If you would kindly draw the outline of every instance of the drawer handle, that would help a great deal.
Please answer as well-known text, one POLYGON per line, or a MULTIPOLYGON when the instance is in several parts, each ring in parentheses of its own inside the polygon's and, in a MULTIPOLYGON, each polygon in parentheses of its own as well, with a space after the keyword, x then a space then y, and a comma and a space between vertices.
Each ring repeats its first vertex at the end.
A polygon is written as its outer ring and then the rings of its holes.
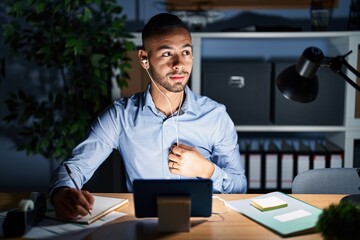
POLYGON ((230 76, 228 83, 229 86, 233 88, 243 88, 245 85, 245 78, 242 76, 230 76))

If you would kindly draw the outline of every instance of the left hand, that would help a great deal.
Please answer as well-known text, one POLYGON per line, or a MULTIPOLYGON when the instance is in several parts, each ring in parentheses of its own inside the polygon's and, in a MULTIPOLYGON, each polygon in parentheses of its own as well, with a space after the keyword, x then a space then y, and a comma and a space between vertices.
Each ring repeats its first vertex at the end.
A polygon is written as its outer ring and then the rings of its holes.
POLYGON ((196 148, 182 144, 177 145, 173 145, 170 152, 168 156, 169 161, 168 163, 169 169, 171 173, 188 177, 196 177, 207 178, 207 179, 211 177, 213 173, 215 168, 212 162, 204 158, 196 148))

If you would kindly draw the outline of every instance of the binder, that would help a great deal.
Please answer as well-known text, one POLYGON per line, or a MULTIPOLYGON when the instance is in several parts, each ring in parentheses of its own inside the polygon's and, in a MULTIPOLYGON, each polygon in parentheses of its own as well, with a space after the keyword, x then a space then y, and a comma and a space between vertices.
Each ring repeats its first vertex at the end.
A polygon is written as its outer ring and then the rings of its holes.
POLYGON ((251 140, 250 140, 247 146, 247 151, 246 158, 245 162, 248 167, 249 185, 249 190, 255 189, 259 190, 261 187, 261 158, 260 141, 257 139, 253 139, 251 140))
POLYGON ((247 142, 244 140, 239 140, 238 142, 239 146, 240 156, 240 160, 245 170, 246 175, 249 172, 246 169, 246 160, 245 162, 247 151, 247 142))
POLYGON ((281 143, 281 154, 280 152, 281 158, 281 189, 291 189, 292 181, 294 177, 294 162, 295 150, 292 145, 290 141, 286 140, 282 140, 281 143))
POLYGON ((320 140, 314 140, 311 145, 313 150, 312 158, 312 162, 310 164, 310 168, 313 169, 318 169, 325 168, 327 167, 326 160, 327 152, 322 143, 320 140))
POLYGON ((279 153, 279 149, 278 147, 273 140, 269 140, 265 142, 264 141, 263 149, 264 165, 265 172, 264 176, 265 180, 264 189, 276 189, 279 187, 278 180, 278 169, 279 153))
POLYGON ((329 164, 330 166, 328 167, 333 168, 341 168, 343 167, 344 155, 344 150, 330 141, 326 141, 324 146, 327 152, 326 160, 329 164))
POLYGON ((298 143, 299 144, 297 150, 296 148, 296 153, 297 157, 296 158, 297 162, 296 175, 306 171, 310 169, 311 154, 311 150, 309 146, 309 143, 305 140, 299 140, 298 143))

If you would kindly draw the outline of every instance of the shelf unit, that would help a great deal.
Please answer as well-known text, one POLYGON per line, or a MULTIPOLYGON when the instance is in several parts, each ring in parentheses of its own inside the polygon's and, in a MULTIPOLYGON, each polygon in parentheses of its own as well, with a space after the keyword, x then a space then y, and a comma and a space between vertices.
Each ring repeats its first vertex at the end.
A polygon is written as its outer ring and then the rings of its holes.
MULTIPOLYGON (((360 40, 360 31, 344 31, 342 32, 238 32, 198 32, 192 33, 194 64, 192 72, 191 85, 191 89, 196 93, 201 94, 201 71, 202 73, 201 63, 204 58, 231 57, 260 58, 267 60, 273 58, 289 58, 298 59, 304 49, 310 46, 316 46, 322 49, 326 56, 335 56, 345 54, 350 51, 353 51, 347 58, 348 63, 354 67, 358 66, 358 59, 360 40)), ((267 126, 249 125, 244 126, 239 124, 236 128, 239 133, 264 132, 272 132, 276 133, 285 132, 320 132, 326 135, 327 139, 335 143, 344 149, 344 167, 354 167, 354 144, 356 140, 360 140, 360 119, 355 117, 355 102, 356 92, 354 88, 348 84, 345 85, 344 114, 344 123, 340 126, 303 126, 299 125, 289 126, 265 125, 267 126)), ((141 46, 141 34, 134 33, 134 41, 136 45, 141 46)), ((357 77, 347 70, 346 74, 355 82, 357 77)))

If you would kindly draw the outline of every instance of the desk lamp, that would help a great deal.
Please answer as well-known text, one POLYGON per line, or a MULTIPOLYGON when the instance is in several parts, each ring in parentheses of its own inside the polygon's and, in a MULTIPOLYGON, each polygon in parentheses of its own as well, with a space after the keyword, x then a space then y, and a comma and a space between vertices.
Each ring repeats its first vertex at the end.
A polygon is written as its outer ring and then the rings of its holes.
MULTIPOLYGON (((341 70, 344 65, 347 68, 360 79, 360 73, 348 63, 345 59, 352 51, 342 56, 332 57, 325 57, 321 50, 315 47, 309 47, 304 50, 301 56, 298 63, 287 68, 279 74, 276 80, 276 86, 283 96, 292 101, 303 103, 309 103, 316 99, 319 87, 319 82, 316 73, 319 67, 327 67, 344 78, 346 82, 353 86, 356 90, 360 92, 360 86, 353 81, 344 73, 341 70)), ((342 200, 354 205, 360 206, 360 194, 352 194, 344 197, 342 200)), ((360 180, 360 169, 356 169, 359 176, 359 182, 360 180)))
POLYGON ((346 82, 353 86, 358 91, 360 91, 360 86, 353 81, 343 72, 341 70, 344 65, 347 68, 358 77, 360 78, 360 73, 348 63, 345 59, 352 51, 342 56, 332 57, 325 57, 321 50, 316 47, 309 47, 304 50, 301 56, 298 63, 287 68, 279 74, 276 80, 276 85, 278 89, 287 99, 298 102, 305 103, 311 102, 316 99, 319 87, 319 82, 316 73, 320 67, 327 67, 344 78, 346 82))

